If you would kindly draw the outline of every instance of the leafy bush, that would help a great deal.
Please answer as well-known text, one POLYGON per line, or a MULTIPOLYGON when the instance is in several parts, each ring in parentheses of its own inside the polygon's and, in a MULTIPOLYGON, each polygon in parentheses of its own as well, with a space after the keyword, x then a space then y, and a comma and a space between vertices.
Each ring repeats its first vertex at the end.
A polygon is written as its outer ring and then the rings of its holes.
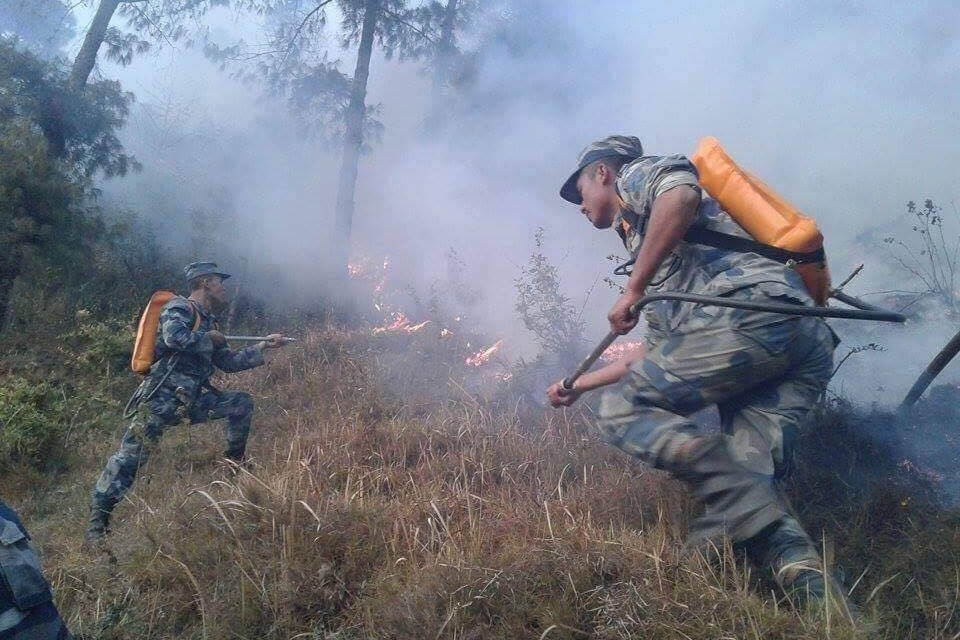
POLYGON ((116 82, 103 81, 89 84, 79 91, 73 89, 67 79, 67 68, 62 61, 45 61, 17 47, 14 39, 0 36, 0 328, 4 326, 13 287, 21 275, 53 270, 59 274, 70 274, 90 263, 90 245, 104 234, 91 198, 96 194, 92 181, 93 175, 118 176, 140 167, 136 160, 124 152, 116 134, 126 119, 132 95, 122 91, 116 82))
POLYGON ((37 384, 18 377, 0 382, 0 459, 38 463, 54 454, 62 447, 71 422, 68 401, 62 392, 47 382, 37 384))
POLYGON ((79 310, 76 315, 77 319, 76 328, 60 337, 60 349, 66 358, 83 369, 98 372, 106 368, 106 373, 123 369, 130 359, 134 337, 133 326, 118 320, 101 321, 93 320, 87 310, 79 310))
POLYGON ((577 351, 583 344, 583 322, 568 298, 562 294, 557 268, 543 252, 543 231, 540 227, 535 236, 535 249, 522 269, 520 277, 515 280, 517 295, 515 308, 527 329, 533 333, 543 350, 548 353, 561 354, 577 351))

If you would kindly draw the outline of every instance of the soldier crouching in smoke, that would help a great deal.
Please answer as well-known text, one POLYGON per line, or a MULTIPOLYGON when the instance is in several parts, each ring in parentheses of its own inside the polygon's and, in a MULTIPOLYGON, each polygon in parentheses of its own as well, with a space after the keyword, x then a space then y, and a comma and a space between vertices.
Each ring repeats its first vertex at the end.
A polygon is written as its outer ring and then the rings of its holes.
MULTIPOLYGON (((548 398, 554 406, 569 406, 588 390, 615 384, 602 396, 599 428, 605 440, 654 467, 671 473, 686 483, 706 511, 693 524, 690 542, 695 546, 725 535, 759 565, 769 567, 784 591, 800 602, 821 601, 832 581, 824 575, 816 547, 780 497, 774 481, 786 473, 797 428, 824 391, 832 370, 834 335, 820 317, 795 317, 663 300, 646 307, 648 352, 583 375, 569 391, 560 382, 549 387, 548 398), (718 405, 723 431, 718 435, 704 434, 687 416, 711 404, 718 405)), ((626 289, 608 316, 612 330, 622 336, 638 324, 630 308, 649 291, 672 291, 805 305, 814 305, 799 275, 785 265, 753 253, 712 247, 683 240, 692 225, 743 237, 749 237, 714 200, 702 194, 695 167, 684 156, 645 156, 637 137, 612 136, 589 145, 580 155, 577 169, 560 190, 562 198, 581 206, 581 211, 598 230, 614 227, 636 261, 626 289)))
POLYGON ((95 485, 89 523, 85 536, 86 544, 92 547, 105 536, 112 510, 132 485, 138 470, 148 459, 150 446, 158 442, 165 428, 177 424, 186 416, 193 424, 226 417, 227 458, 239 462, 243 460, 254 406, 252 396, 243 392, 222 392, 210 386, 209 379, 216 368, 229 373, 250 369, 264 364, 263 351, 281 346, 286 342, 281 334, 272 334, 258 344, 236 351, 228 349, 224 335, 218 331, 215 313, 223 310, 229 300, 223 282, 229 275, 220 271, 214 262, 197 262, 185 267, 185 273, 191 292, 189 298, 173 297, 163 308, 160 315, 153 366, 137 393, 144 393, 137 400, 139 407, 123 438, 119 451, 111 457, 95 485))

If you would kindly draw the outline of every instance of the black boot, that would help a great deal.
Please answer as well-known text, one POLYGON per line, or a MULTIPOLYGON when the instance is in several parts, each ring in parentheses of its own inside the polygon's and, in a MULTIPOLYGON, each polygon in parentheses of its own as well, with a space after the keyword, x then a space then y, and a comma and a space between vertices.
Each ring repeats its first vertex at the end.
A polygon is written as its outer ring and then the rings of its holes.
POLYGON ((768 567, 773 571, 773 577, 795 608, 813 612, 821 611, 829 604, 833 611, 853 623, 860 621, 859 611, 848 598, 842 584, 830 572, 824 573, 824 565, 812 541, 794 517, 788 515, 769 526, 744 544, 750 558, 757 566, 768 567))
POLYGON ((88 521, 88 525, 84 535, 84 546, 86 549, 93 550, 99 547, 102 543, 109 530, 109 522, 113 506, 101 505, 95 502, 91 507, 88 521))

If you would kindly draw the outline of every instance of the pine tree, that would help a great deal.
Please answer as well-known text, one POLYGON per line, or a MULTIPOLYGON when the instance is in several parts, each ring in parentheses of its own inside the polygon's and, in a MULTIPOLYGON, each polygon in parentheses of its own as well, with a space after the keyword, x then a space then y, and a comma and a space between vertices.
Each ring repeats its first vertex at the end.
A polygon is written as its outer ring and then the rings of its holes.
POLYGON ((0 37, 0 200, 0 327, 6 318, 11 288, 26 264, 42 250, 47 260, 63 262, 82 245, 87 218, 84 214, 94 174, 121 175, 138 166, 136 160, 124 152, 116 133, 125 121, 132 96, 121 91, 117 83, 106 81, 92 84, 79 96, 71 90, 67 71, 57 63, 44 61, 17 47, 14 41, 0 37), (61 152, 55 155, 49 151, 55 145, 61 152))
MULTIPOLYGON (((442 0, 409 7, 406 0, 336 0, 342 19, 337 33, 340 48, 356 50, 356 63, 352 76, 340 71, 323 39, 327 25, 327 12, 333 5, 333 0, 249 0, 236 5, 239 9, 269 16, 266 41, 254 46, 239 43, 229 46, 207 44, 208 55, 226 65, 251 65, 275 92, 287 96, 302 119, 315 118, 314 128, 328 141, 341 146, 341 157, 333 227, 334 245, 340 253, 336 258, 336 267, 345 274, 352 229, 360 158, 383 129, 376 119, 380 106, 367 103, 367 86, 374 52, 378 49, 385 57, 423 61, 433 69, 439 85, 448 82, 456 65, 449 61, 458 54, 456 34, 479 8, 477 0, 442 0)), ((241 69, 237 74, 249 78, 255 74, 241 69)))

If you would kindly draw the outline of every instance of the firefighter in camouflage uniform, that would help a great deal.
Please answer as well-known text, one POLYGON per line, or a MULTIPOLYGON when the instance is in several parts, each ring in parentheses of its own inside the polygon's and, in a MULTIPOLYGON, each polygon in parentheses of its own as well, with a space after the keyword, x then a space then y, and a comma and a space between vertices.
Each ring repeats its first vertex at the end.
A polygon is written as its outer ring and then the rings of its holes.
POLYGON ((282 346, 285 340, 281 334, 271 334, 264 342, 236 351, 228 349, 224 335, 217 330, 216 312, 223 310, 229 301, 223 282, 230 275, 220 271, 215 262, 195 262, 184 268, 191 291, 190 298, 175 297, 163 307, 159 322, 154 364, 138 390, 138 408, 125 433, 118 451, 109 459, 94 488, 89 523, 85 537, 88 545, 95 544, 105 535, 113 509, 132 485, 139 469, 148 459, 151 446, 158 443, 165 429, 187 418, 192 424, 226 418, 226 457, 237 462, 243 461, 254 405, 252 397, 244 392, 218 391, 208 382, 215 369, 230 373, 258 367, 264 363, 263 351, 282 346))
MULTIPOLYGON (((693 525, 689 543, 694 546, 726 536, 760 565, 770 567, 777 582, 799 601, 820 601, 832 579, 825 575, 814 543, 788 509, 774 482, 790 469, 791 444, 802 421, 821 396, 831 374, 835 336, 823 320, 662 300, 645 307, 647 334, 645 353, 583 375, 569 391, 558 382, 547 393, 553 406, 570 406, 583 392, 610 384, 602 397, 598 427, 604 440, 658 469, 667 471, 686 482, 705 510, 693 525), (688 416, 712 404, 719 408, 721 433, 705 434, 688 416)), ((581 207, 581 211, 597 229, 614 227, 635 262, 626 289, 607 316, 613 331, 624 335, 638 323, 630 308, 648 292, 671 291, 803 305, 814 305, 799 275, 785 265, 754 253, 726 250, 683 240, 694 225, 740 237, 749 237, 717 203, 701 190, 696 169, 685 156, 647 156, 635 136, 612 136, 589 145, 579 156, 577 168, 561 189, 561 197, 581 207)))

